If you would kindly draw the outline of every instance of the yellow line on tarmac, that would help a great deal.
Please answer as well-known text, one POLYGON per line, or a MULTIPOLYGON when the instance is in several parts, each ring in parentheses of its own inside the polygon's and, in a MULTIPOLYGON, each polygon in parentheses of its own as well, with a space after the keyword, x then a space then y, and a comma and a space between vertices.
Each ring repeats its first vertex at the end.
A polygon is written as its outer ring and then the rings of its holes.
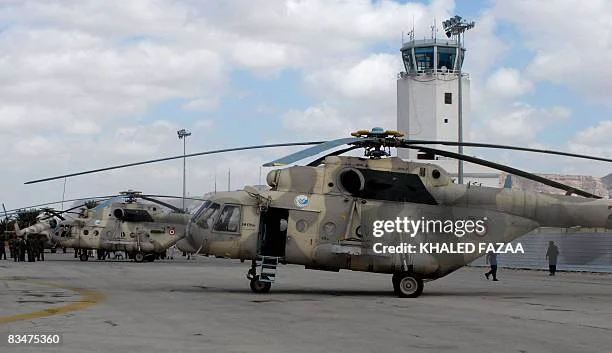
POLYGON ((80 301, 59 307, 46 309, 34 312, 7 316, 0 316, 0 324, 4 324, 17 321, 31 320, 56 315, 66 314, 67 313, 88 308, 97 304, 105 298, 102 293, 95 290, 71 287, 66 287, 54 284, 25 279, 5 279, 1 279, 2 280, 23 281, 27 283, 31 283, 58 288, 76 292, 82 296, 80 301))

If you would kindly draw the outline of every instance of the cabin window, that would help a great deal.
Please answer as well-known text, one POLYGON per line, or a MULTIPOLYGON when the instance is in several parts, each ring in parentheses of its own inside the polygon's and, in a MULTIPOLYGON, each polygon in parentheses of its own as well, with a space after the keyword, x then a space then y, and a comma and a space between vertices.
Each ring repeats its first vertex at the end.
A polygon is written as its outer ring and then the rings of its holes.
POLYGON ((196 221, 197 225, 205 229, 210 229, 212 226, 213 222, 217 215, 220 207, 220 205, 216 203, 213 203, 207 208, 201 214, 197 222, 196 221))
POLYGON ((240 206, 234 205, 225 205, 221 214, 214 226, 214 231, 227 232, 238 232, 239 228, 240 220, 240 206))

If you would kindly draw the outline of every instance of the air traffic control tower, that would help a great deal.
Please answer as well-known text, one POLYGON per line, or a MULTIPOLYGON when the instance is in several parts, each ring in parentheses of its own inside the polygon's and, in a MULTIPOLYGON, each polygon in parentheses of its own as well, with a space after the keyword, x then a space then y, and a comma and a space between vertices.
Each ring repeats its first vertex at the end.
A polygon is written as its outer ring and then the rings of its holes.
MULTIPOLYGON (((397 84, 397 130, 406 133, 406 139, 431 140, 458 141, 458 131, 459 67, 458 54, 462 54, 461 63, 464 63, 465 48, 459 48, 457 40, 436 38, 416 40, 412 36, 408 42, 404 42, 401 51, 405 70, 398 75, 397 84)), ((493 170, 464 162, 464 184, 469 182, 495 187, 499 187, 499 173, 493 170)), ((430 160, 446 169, 452 175, 456 176, 458 169, 457 160, 420 153, 416 150, 400 149, 397 155, 403 159, 424 161, 430 160)), ((469 141, 470 123, 470 79, 468 74, 462 73, 461 77, 462 91, 462 126, 464 141, 469 141)), ((458 147, 436 145, 433 147, 458 153, 458 147)), ((472 155, 471 150, 464 147, 463 154, 472 155)))

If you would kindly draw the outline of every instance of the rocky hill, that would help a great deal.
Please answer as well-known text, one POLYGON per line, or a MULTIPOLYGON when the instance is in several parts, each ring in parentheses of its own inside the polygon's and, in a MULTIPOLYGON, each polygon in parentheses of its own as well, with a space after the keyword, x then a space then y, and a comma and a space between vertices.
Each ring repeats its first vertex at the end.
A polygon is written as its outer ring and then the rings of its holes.
MULTIPOLYGON (((609 198, 612 191, 612 173, 603 178, 590 176, 578 175, 542 174, 536 174, 539 176, 547 178, 594 194, 605 198, 609 198)), ((512 175, 512 188, 528 191, 532 191, 559 194, 563 194, 566 192, 528 179, 512 175)), ((506 173, 500 173, 500 187, 503 187, 508 174, 506 173)))

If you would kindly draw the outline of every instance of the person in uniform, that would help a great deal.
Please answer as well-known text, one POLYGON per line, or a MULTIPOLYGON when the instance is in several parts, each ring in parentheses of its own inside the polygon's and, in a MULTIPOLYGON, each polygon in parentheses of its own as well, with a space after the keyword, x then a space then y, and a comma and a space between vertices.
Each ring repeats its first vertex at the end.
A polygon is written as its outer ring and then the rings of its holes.
POLYGON ((24 236, 20 236, 19 239, 18 243, 19 255, 19 261, 24 262, 25 262, 27 250, 27 244, 25 238, 24 240, 24 236))
POLYGON ((44 235, 39 235, 38 240, 38 245, 37 243, 38 249, 38 261, 44 261, 44 252, 46 240, 44 235))
POLYGON ((497 276, 496 278, 497 272, 497 255, 498 254, 493 251, 491 251, 487 253, 486 258, 486 263, 491 265, 490 266, 490 271, 489 271, 484 275, 488 280, 491 274, 493 278, 493 281, 498 281, 497 276))
POLYGON ((18 242, 15 236, 12 235, 9 240, 9 246, 10 254, 14 261, 15 262, 17 262, 19 257, 18 242))
POLYGON ((25 243, 27 259, 28 262, 35 262, 35 255, 34 251, 33 240, 31 236, 26 238, 25 243))
POLYGON ((15 255, 14 246, 14 242, 12 236, 9 235, 8 238, 9 256, 10 258, 15 259, 14 253, 15 255))
POLYGON ((3 256, 5 261, 7 259, 6 254, 6 236, 3 232, 1 235, 0 233, 0 259, 1 261, 3 256))
POLYGON ((557 260, 559 253, 558 247, 555 245, 554 241, 549 241, 549 245, 547 250, 546 257, 548 259, 549 263, 549 276, 554 276, 556 271, 557 260))

